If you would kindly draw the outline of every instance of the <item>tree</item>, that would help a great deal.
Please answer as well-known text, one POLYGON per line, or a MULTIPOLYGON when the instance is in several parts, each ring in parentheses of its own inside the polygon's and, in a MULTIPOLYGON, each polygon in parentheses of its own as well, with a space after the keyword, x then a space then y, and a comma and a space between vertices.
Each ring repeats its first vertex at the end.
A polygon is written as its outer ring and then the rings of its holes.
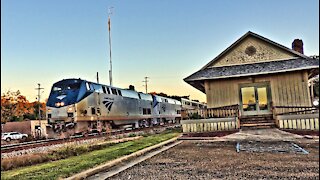
POLYGON ((8 121, 13 121, 18 120, 22 117, 23 119, 23 115, 25 111, 27 111, 25 104, 28 102, 25 97, 21 95, 19 90, 15 92, 8 91, 4 93, 3 94, 1 97, 1 122, 4 123, 8 121))
MULTIPOLYGON (((25 96, 21 95, 20 91, 19 90, 15 92, 9 91, 5 92, 1 97, 1 122, 4 123, 10 121, 20 121, 26 119, 36 119, 37 116, 38 118, 39 103, 36 101, 31 103, 27 100, 25 96)), ((41 103, 41 116, 45 118, 45 107, 46 109, 45 103, 41 103)))

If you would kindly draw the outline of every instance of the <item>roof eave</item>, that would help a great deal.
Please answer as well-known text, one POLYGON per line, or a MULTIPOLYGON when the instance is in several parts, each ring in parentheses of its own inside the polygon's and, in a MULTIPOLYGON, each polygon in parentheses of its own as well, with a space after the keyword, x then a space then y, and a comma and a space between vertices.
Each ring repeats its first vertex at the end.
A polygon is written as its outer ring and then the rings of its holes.
POLYGON ((201 78, 191 79, 185 78, 184 81, 190 84, 189 82, 196 81, 212 80, 219 79, 231 78, 236 77, 253 76, 260 75, 271 74, 287 72, 298 71, 302 70, 315 69, 319 69, 319 66, 308 66, 310 67, 298 68, 288 69, 275 71, 263 72, 256 73, 240 74, 227 76, 223 76, 207 78, 205 77, 201 78))

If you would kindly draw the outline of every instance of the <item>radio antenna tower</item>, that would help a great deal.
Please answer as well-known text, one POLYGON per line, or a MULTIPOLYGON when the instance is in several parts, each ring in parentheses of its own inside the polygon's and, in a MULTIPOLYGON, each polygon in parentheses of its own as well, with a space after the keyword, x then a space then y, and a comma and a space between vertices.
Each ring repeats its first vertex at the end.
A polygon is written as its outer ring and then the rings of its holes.
POLYGON ((110 16, 112 13, 112 11, 113 7, 109 7, 108 10, 108 24, 109 40, 109 48, 110 52, 109 50, 110 62, 110 67, 109 74, 110 86, 112 86, 113 85, 112 80, 112 65, 111 50, 111 21, 110 16))

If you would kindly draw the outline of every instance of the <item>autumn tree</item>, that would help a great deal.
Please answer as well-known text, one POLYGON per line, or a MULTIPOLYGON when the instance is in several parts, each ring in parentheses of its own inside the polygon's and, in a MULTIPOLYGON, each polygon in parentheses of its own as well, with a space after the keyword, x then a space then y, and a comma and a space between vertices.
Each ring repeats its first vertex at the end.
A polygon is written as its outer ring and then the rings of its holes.
MULTIPOLYGON (((15 92, 9 91, 5 92, 1 97, 1 122, 4 123, 10 121, 20 121, 27 118, 28 119, 36 119, 37 116, 38 118, 39 102, 34 102, 30 103, 26 98, 25 96, 21 95, 20 91, 19 90, 15 92)), ((42 117, 45 117, 45 103, 41 103, 41 107, 40 107, 42 117)))

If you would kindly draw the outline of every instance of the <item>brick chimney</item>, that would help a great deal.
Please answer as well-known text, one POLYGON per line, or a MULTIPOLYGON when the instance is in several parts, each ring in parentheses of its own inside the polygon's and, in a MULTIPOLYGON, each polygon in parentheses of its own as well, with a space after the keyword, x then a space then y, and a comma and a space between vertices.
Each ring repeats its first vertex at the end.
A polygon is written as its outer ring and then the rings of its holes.
POLYGON ((303 41, 300 39, 295 39, 292 43, 292 49, 302 54, 304 54, 303 51, 303 41))

